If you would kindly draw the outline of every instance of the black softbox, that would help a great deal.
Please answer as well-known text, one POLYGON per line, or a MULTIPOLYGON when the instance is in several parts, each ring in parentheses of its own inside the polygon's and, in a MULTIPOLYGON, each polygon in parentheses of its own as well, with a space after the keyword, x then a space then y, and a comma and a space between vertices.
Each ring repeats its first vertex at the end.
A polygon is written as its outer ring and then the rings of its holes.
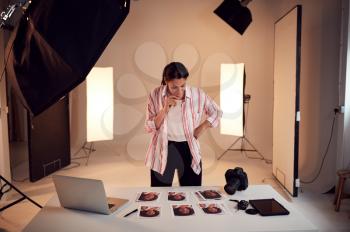
POLYGON ((252 16, 250 10, 246 7, 241 5, 241 2, 238 0, 224 0, 214 12, 217 15, 234 29, 239 33, 242 35, 252 21, 252 16))
POLYGON ((40 113, 57 101, 84 80, 128 14, 131 0, 99 0, 95 1, 77 0, 33 0, 28 9, 16 27, 7 45, 6 52, 9 56, 7 66, 7 75, 27 108, 35 115, 40 113))

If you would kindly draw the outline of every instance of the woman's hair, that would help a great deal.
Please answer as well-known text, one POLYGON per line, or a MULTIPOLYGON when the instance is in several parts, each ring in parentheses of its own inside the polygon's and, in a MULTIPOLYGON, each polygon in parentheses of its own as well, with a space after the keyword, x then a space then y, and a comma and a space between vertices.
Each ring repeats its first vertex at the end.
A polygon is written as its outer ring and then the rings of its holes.
POLYGON ((170 81, 171 80, 185 78, 186 80, 189 75, 188 71, 184 65, 182 63, 178 62, 172 62, 165 66, 165 67, 163 71, 163 75, 161 84, 164 85, 166 85, 166 81, 170 81))

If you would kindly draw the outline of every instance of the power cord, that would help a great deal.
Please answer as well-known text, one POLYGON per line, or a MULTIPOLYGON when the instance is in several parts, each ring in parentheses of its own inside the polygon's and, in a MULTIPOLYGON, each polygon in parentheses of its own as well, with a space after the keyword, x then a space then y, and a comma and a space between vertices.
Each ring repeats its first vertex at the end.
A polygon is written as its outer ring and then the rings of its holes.
POLYGON ((338 108, 335 108, 334 111, 333 121, 332 124, 330 137, 322 160, 321 165, 316 175, 313 179, 309 181, 305 181, 301 180, 300 182, 304 184, 309 184, 314 182, 319 176, 323 167, 325 159, 328 153, 329 148, 333 137, 334 127, 337 113, 339 113, 340 112, 338 108))

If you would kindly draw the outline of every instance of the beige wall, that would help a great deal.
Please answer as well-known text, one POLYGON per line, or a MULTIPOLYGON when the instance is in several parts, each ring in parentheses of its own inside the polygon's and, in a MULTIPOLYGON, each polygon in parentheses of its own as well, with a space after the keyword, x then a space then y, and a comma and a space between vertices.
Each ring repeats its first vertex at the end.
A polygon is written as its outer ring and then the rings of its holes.
MULTIPOLYGON (((253 17, 253 22, 242 37, 212 12, 220 4, 221 0, 141 0, 132 2, 130 14, 98 62, 97 66, 114 66, 115 94, 115 141, 105 143, 106 147, 117 154, 125 153, 134 165, 142 165, 149 138, 143 131, 143 124, 145 113, 146 95, 160 83, 161 72, 165 64, 175 59, 183 61, 190 69, 189 83, 202 88, 219 103, 219 64, 223 62, 246 63, 247 83, 246 92, 252 95, 249 112, 247 136, 250 140, 266 158, 272 159, 273 57, 274 22, 297 4, 303 4, 302 33, 301 93, 301 113, 299 175, 302 180, 307 181, 315 175, 320 165, 329 138, 334 108, 337 104, 338 96, 338 75, 340 19, 340 0, 306 0, 302 1, 284 0, 255 0, 249 4, 253 17)), ((218 129, 211 129, 200 139, 204 158, 204 167, 207 172, 215 167, 215 157, 220 155, 235 139, 235 137, 220 135, 218 129)), ((83 143, 85 134, 84 115, 80 110, 84 108, 84 87, 80 87, 72 93, 72 144, 75 149, 83 143)), ((334 185, 336 142, 336 136, 331 145, 320 177, 312 186, 319 191, 327 190, 334 185)), ((241 154, 230 153, 226 156, 236 156, 241 154)))

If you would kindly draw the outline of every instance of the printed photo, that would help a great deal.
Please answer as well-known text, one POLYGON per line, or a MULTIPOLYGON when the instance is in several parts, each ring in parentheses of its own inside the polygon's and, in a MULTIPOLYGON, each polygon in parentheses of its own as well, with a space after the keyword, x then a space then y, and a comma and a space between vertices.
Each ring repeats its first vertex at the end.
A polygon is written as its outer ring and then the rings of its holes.
POLYGON ((214 215, 221 215, 225 214, 224 207, 222 204, 210 203, 206 204, 204 203, 200 203, 199 206, 203 211, 205 214, 214 215))
POLYGON ((142 193, 138 193, 137 196, 136 201, 157 201, 159 199, 160 195, 160 193, 158 192, 140 192, 142 193))
POLYGON ((139 213, 138 217, 139 216, 141 218, 153 218, 160 217, 161 208, 158 206, 140 206, 139 213))
POLYGON ((216 190, 205 190, 203 191, 198 191, 198 192, 203 199, 206 200, 222 200, 222 196, 220 192, 216 190))
POLYGON ((195 212, 192 206, 193 205, 187 204, 183 204, 181 205, 173 205, 171 206, 172 208, 173 215, 177 217, 180 216, 180 217, 187 216, 194 216, 195 214, 195 212))
POLYGON ((168 201, 186 201, 187 199, 187 194, 184 192, 168 192, 168 201))

